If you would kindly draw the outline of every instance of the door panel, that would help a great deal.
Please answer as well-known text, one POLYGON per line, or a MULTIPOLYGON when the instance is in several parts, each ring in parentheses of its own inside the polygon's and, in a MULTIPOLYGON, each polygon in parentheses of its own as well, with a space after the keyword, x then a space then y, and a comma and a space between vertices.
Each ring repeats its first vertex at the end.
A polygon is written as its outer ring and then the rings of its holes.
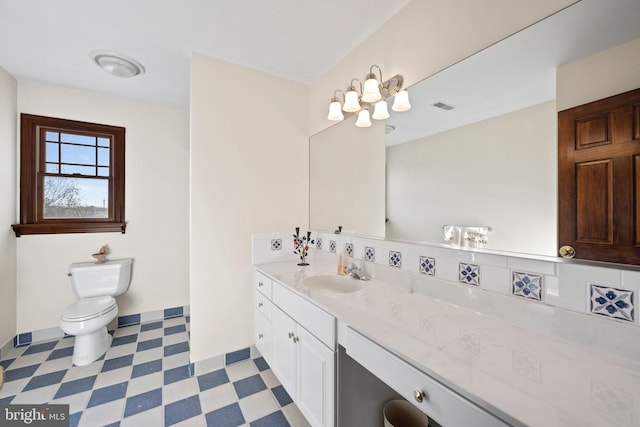
POLYGON ((289 334, 295 334, 296 330, 296 324, 292 319, 276 306, 274 305, 272 311, 272 317, 273 333, 272 337, 273 347, 273 359, 272 370, 285 389, 294 400, 297 400, 296 381, 296 349, 292 340, 289 334))
POLYGON ((577 231, 576 238, 578 242, 585 242, 613 244, 613 220, 612 216, 613 188, 611 160, 593 162, 576 164, 576 227, 577 231))

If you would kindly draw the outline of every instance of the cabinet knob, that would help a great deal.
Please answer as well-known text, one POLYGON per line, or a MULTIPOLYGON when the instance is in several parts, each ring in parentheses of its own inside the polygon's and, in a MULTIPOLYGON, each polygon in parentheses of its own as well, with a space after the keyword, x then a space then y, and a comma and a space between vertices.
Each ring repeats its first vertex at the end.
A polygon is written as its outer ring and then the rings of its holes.
POLYGON ((262 339, 263 338, 263 334, 261 332, 258 336, 259 339, 262 339))
POLYGON ((263 282, 259 282, 258 285, 258 287, 262 287, 263 286, 263 282))
POLYGON ((263 305, 262 301, 261 303, 260 301, 258 304, 258 307, 262 307, 263 305))
POLYGON ((571 246, 565 245, 567 246, 562 246, 559 250, 559 254, 561 257, 570 259, 575 257, 576 253, 575 249, 571 246))
POLYGON ((294 333, 293 332, 289 332, 288 335, 289 338, 293 338, 294 337, 294 333))
POLYGON ((295 336, 293 338, 293 342, 296 343, 299 341, 299 337, 295 336))
POLYGON ((414 394, 414 398, 418 403, 422 403, 425 397, 425 393, 423 391, 419 390, 415 390, 413 394, 414 394))

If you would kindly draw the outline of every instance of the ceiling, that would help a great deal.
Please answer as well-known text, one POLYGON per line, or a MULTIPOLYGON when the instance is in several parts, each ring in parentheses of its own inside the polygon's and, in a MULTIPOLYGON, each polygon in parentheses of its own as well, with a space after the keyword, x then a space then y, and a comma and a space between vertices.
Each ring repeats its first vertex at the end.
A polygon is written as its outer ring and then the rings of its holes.
POLYGON ((309 2, 297 0, 202 0, 175 1, 160 0, 108 0, 0 0, 0 65, 18 80, 28 80, 105 93, 186 109, 189 103, 190 54, 194 51, 307 85, 313 83, 407 4, 410 0, 328 0, 309 2), (129 79, 111 76, 92 63, 88 52, 97 49, 112 50, 134 58, 143 64, 147 71, 144 75, 129 79))

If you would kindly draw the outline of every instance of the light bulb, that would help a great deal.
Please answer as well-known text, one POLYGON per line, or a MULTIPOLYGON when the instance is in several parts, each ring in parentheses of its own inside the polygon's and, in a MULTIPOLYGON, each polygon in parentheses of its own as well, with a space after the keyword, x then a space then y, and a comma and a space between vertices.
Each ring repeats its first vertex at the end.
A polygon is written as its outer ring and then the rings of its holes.
POLYGON ((373 113, 371 117, 376 120, 383 120, 389 118, 390 116, 388 112, 387 103, 385 100, 383 100, 375 104, 374 112, 373 113))
POLYGON ((339 121, 344 119, 344 116, 341 110, 341 105, 339 101, 333 101, 330 103, 329 112, 327 118, 329 120, 335 121, 339 121))
POLYGON ((363 110, 358 113, 358 117, 355 125, 358 127, 370 127, 372 124, 370 120, 370 116, 369 111, 365 109, 366 110, 363 110))
POLYGON ((409 102, 408 93, 406 90, 401 90, 395 95, 392 110, 399 112, 410 110, 411 106, 409 102))
POLYGON ((360 108, 360 104, 358 98, 358 93, 354 90, 348 90, 345 95, 345 102, 342 108, 343 111, 348 112, 357 112, 360 108))
POLYGON ((365 81, 362 98, 362 102, 372 103, 377 101, 381 99, 382 97, 381 93, 380 93, 378 80, 376 79, 374 75, 369 75, 369 78, 365 81))

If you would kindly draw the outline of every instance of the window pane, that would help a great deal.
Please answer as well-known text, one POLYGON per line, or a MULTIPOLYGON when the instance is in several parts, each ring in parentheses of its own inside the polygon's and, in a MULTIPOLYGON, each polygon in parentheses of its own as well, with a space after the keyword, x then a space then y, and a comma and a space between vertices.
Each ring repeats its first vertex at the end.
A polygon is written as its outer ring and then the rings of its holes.
POLYGON ((53 132, 47 131, 45 134, 45 139, 46 141, 57 142, 59 141, 59 135, 57 132, 53 132))
POLYGON ((57 163, 53 164, 47 163, 46 166, 46 173, 59 173, 59 166, 57 163))
POLYGON ((108 180, 83 178, 54 177, 46 176, 44 183, 44 217, 48 219, 59 218, 108 218, 108 180))
POLYGON ((91 145, 96 146, 96 137, 72 134, 61 133, 61 142, 74 143, 80 144, 91 145))
POLYGON ((61 146, 61 162, 66 163, 72 163, 90 165, 95 165, 96 157, 96 148, 94 147, 79 146, 63 144, 61 146))
POLYGON ((58 150, 59 144, 57 143, 53 143, 47 142, 46 145, 46 162, 58 162, 59 160, 58 150))
POLYGON ((107 177, 109 176, 109 168, 105 167, 99 167, 98 170, 98 176, 102 176, 107 177))
POLYGON ((98 145, 102 147, 109 147, 110 145, 110 139, 108 138, 98 138, 98 145))
POLYGON ((80 166, 66 165, 62 165, 61 173, 70 175, 75 174, 85 175, 90 176, 96 176, 96 168, 92 166, 80 166))
POLYGON ((110 165, 109 156, 110 150, 107 148, 98 148, 98 165, 103 166, 108 166, 110 165))

